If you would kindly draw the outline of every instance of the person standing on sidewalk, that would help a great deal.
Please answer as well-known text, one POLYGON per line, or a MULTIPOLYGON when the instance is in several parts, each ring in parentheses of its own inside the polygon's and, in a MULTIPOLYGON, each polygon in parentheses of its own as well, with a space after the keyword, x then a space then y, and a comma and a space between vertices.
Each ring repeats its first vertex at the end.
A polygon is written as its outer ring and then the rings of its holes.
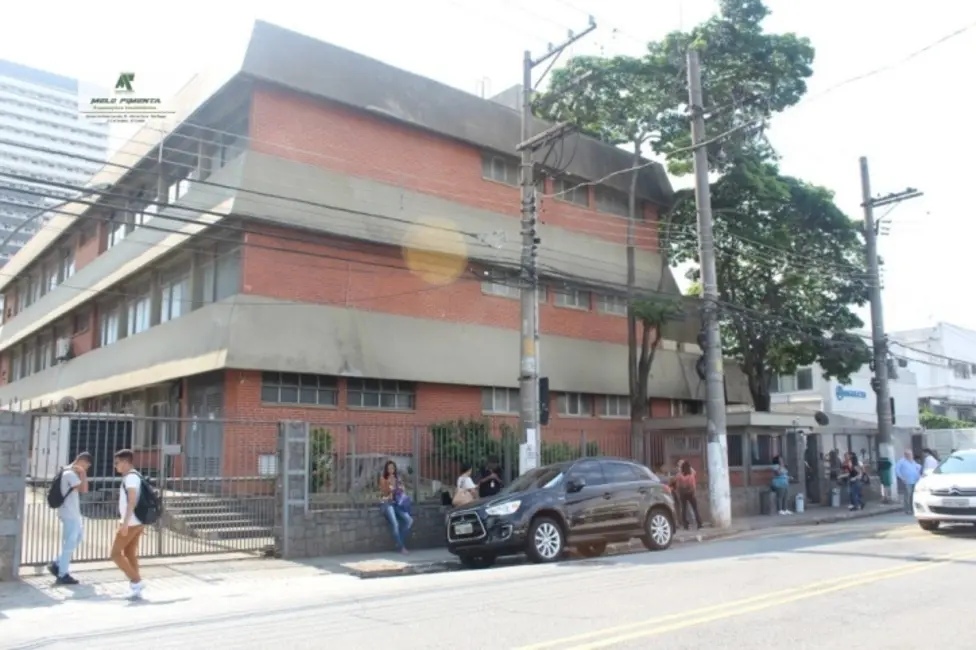
POLYGON ((685 460, 680 463, 680 470, 674 481, 679 501, 682 520, 685 530, 689 530, 689 509, 693 514, 699 531, 703 526, 697 503, 697 478, 696 474, 689 461, 685 460))
POLYGON ((912 450, 906 448, 903 458, 899 459, 895 466, 895 473, 897 478, 901 480, 904 486, 903 495, 903 506, 905 514, 913 514, 913 496, 915 487, 922 474, 922 468, 914 459, 912 450))
POLYGON ((119 501, 120 525, 116 535, 110 557, 129 580, 131 591, 128 598, 136 599, 141 597, 143 586, 139 570, 138 556, 139 544, 144 528, 141 521, 137 518, 135 511, 140 499, 142 486, 142 477, 134 468, 134 453, 128 449, 122 449, 115 454, 115 469, 122 477, 119 501))
POLYGON ((773 476, 771 480, 771 487, 776 496, 776 505, 779 515, 785 515, 792 514, 788 507, 789 479, 789 471, 782 457, 777 457, 777 465, 774 470, 773 476))
POLYGON ((58 511, 62 524, 62 547, 58 559, 49 565, 48 570, 56 579, 56 585, 75 585, 79 583, 70 573, 70 564, 73 553, 81 543, 83 536, 83 521, 80 504, 80 494, 88 492, 88 480, 87 475, 93 460, 89 452, 81 452, 72 464, 63 468, 60 474, 59 489, 63 499, 58 511))

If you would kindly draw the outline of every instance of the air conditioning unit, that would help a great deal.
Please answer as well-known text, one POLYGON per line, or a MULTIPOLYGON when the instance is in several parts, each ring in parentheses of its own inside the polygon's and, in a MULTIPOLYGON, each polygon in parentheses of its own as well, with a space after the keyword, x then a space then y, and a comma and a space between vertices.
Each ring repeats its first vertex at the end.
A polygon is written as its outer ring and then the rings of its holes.
POLYGON ((71 339, 67 337, 63 337, 56 340, 55 358, 57 362, 70 360, 72 351, 71 339))

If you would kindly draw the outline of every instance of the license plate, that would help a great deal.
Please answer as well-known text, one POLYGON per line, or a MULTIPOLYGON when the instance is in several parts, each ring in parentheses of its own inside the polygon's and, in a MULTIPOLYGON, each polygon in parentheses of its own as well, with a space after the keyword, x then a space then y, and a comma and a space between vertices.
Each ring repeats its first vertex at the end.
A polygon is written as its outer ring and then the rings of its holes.
POLYGON ((454 530, 455 534, 460 535, 467 535, 473 533, 473 524, 469 523, 460 523, 454 525, 454 530))
POLYGON ((964 508, 969 506, 969 499, 965 498, 944 498, 942 501, 942 505, 949 507, 964 508))

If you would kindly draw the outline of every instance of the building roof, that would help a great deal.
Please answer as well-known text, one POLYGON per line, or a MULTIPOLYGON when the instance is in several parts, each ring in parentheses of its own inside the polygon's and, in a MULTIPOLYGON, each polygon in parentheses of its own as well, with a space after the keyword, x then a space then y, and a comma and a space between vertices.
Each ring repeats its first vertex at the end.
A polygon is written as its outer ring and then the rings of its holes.
MULTIPOLYGON (((229 64, 195 76, 170 103, 174 113, 167 122, 147 124, 113 154, 105 167, 90 180, 89 187, 118 183, 129 168, 154 155, 166 132, 171 132, 196 116, 201 108, 237 78, 257 80, 366 111, 384 119, 390 119, 483 148, 513 155, 520 138, 520 114, 504 105, 397 68, 368 57, 262 21, 256 22, 242 57, 229 60, 229 64)), ((89 208, 88 204, 74 203, 61 206, 46 228, 30 239, 5 266, 5 275, 0 278, 1 291, 52 244, 89 208)), ((577 152, 565 173, 593 181, 631 166, 631 153, 585 136, 579 136, 577 152)), ((638 195, 669 210, 673 203, 673 190, 664 169, 656 163, 642 169, 638 177, 638 195)), ((629 175, 621 174, 606 180, 606 185, 627 192, 629 175)), ((539 133, 551 125, 535 119, 533 133, 539 133)))

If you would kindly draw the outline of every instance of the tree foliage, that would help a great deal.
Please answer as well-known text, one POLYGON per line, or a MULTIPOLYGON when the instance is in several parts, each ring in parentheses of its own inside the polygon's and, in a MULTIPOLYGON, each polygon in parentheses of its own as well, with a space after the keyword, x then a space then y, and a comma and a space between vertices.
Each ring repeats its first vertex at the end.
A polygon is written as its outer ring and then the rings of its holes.
MULTIPOLYGON (((725 354, 741 361, 757 410, 769 410, 769 381, 774 375, 794 373, 798 367, 818 362, 826 375, 844 382, 870 358, 870 350, 861 337, 847 332, 864 326, 851 307, 866 304, 869 289, 863 258, 864 247, 860 227, 835 206, 831 191, 781 174, 774 163, 740 158, 739 163, 711 186, 717 273, 723 323, 723 345, 725 354)), ((674 262, 698 261, 698 251, 693 238, 676 240, 672 252, 674 262)), ((674 219, 678 224, 693 225, 698 215, 692 204, 684 203, 678 206, 674 219)), ((697 267, 689 272, 690 279, 700 280, 697 267)))
POLYGON ((921 426, 927 430, 962 429, 966 429, 973 428, 973 424, 965 421, 956 419, 943 415, 937 414, 928 409, 924 408, 919 411, 919 418, 921 426))
POLYGON ((649 147, 656 155, 668 157, 669 172, 680 175, 691 171, 690 130, 687 111, 686 54, 689 46, 701 50, 703 99, 711 135, 727 134, 708 146, 710 167, 721 172, 733 166, 739 153, 773 152, 764 139, 761 124, 771 115, 797 103, 806 91, 806 79, 811 76, 814 50, 809 41, 794 34, 767 34, 761 23, 769 12, 761 0, 721 0, 719 14, 688 32, 673 32, 660 41, 650 42, 643 57, 577 57, 553 74, 549 90, 536 99, 536 113, 553 120, 571 121, 583 131, 610 144, 649 147), (576 82, 583 74, 589 74, 583 83, 576 82))

